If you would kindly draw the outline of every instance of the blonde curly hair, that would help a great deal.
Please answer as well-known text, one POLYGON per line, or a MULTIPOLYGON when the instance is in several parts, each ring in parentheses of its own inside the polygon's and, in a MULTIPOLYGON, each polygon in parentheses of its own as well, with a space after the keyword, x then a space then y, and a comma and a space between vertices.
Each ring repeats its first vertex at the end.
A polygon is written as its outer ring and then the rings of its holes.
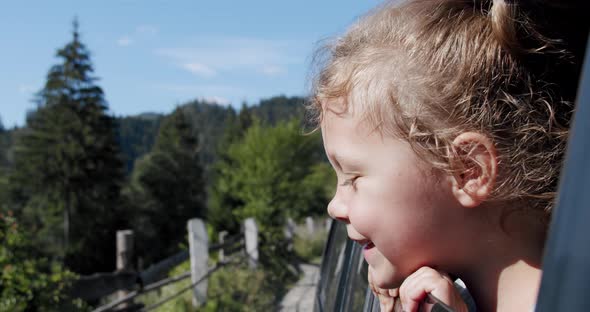
POLYGON ((551 7, 551 15, 543 13, 541 1, 500 1, 456 0, 415 0, 401 4, 387 3, 366 15, 348 30, 344 36, 324 46, 318 53, 315 63, 319 69, 314 77, 309 106, 316 125, 320 125, 325 107, 330 99, 344 99, 345 104, 361 111, 364 119, 383 133, 406 139, 418 155, 438 168, 452 172, 457 169, 452 160, 456 155, 452 142, 458 134, 468 131, 480 132, 492 139, 498 154, 498 178, 491 200, 525 200, 531 209, 545 211, 548 216, 552 209, 573 109, 573 104, 588 25, 574 32, 558 28, 565 25, 563 15, 571 13, 572 6, 563 5, 551 7), (535 24, 536 20, 547 20, 547 24, 535 24), (565 32, 569 37, 558 36, 565 32))

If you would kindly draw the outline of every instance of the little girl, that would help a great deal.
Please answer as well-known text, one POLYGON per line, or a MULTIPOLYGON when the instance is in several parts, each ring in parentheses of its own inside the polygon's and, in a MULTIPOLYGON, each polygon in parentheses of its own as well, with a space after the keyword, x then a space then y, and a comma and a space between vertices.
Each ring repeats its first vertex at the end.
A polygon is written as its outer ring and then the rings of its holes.
POLYGON ((548 222, 554 202, 557 181, 565 147, 588 26, 574 23, 587 19, 574 6, 561 3, 550 6, 539 1, 415 0, 400 4, 386 4, 359 21, 341 38, 325 49, 326 56, 314 82, 311 110, 315 112, 327 155, 338 177, 337 192, 327 208, 330 216, 347 224, 348 236, 364 246, 364 256, 369 265, 369 279, 385 310, 392 307, 393 300, 399 300, 405 312, 418 311, 425 299, 434 297, 458 311, 491 311, 531 311, 534 307, 541 275, 541 263, 548 222), (466 301, 453 281, 459 277, 467 286, 473 299, 466 301))

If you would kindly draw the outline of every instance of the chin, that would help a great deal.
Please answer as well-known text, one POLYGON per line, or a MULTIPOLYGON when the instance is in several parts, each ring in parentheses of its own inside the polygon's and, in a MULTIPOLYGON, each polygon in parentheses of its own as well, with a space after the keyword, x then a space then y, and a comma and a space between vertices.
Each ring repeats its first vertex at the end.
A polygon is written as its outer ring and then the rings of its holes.
POLYGON ((384 289, 390 289, 397 288, 400 286, 404 279, 396 276, 394 268, 389 268, 382 270, 373 268, 372 273, 371 271, 372 276, 372 280, 375 286, 384 289))

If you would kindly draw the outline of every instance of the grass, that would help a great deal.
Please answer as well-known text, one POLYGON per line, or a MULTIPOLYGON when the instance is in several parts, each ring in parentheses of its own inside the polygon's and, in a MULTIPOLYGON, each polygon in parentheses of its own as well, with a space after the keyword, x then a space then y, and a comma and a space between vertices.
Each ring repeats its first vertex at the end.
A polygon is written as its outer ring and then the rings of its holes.
MULTIPOLYGON (((208 281, 207 301, 205 305, 197 308, 192 306, 192 290, 188 290, 181 295, 158 307, 155 311, 162 312, 194 312, 199 311, 203 312, 222 311, 269 311, 275 309, 280 296, 276 291, 278 286, 272 284, 273 279, 269 272, 260 269, 252 270, 242 265, 231 265, 220 269, 211 275, 208 281)), ((320 263, 327 236, 327 230, 323 226, 311 234, 304 225, 296 227, 293 242, 294 251, 300 259, 308 263, 316 264, 320 263)), ((141 295, 135 300, 142 303, 147 307, 157 303, 185 288, 191 284, 191 280, 188 278, 182 281, 165 286, 156 291, 141 295)), ((176 276, 190 270, 190 261, 186 261, 171 270, 167 276, 176 276)), ((215 262, 216 254, 210 254, 210 261, 215 262)), ((281 285, 289 287, 293 285, 281 285)))
POLYGON ((323 227, 319 229, 312 233, 309 232, 306 227, 298 226, 295 232, 296 232, 293 242, 293 247, 296 254, 303 260, 309 263, 316 264, 320 264, 324 248, 325 243, 327 239, 327 230, 323 227))

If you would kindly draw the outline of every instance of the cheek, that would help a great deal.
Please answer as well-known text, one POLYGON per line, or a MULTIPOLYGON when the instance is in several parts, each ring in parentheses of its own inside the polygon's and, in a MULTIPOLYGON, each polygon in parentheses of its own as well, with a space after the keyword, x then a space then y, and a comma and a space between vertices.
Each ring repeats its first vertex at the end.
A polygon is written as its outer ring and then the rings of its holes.
MULTIPOLYGON (((371 236, 376 226, 380 216, 372 207, 365 207, 357 209, 352 209, 350 210, 349 219, 352 226, 362 235, 366 237, 371 236)), ((358 206, 354 206, 354 208, 360 207, 358 206)))
POLYGON ((355 208, 351 210, 351 215, 361 220, 373 220, 374 225, 385 222, 391 225, 397 223, 405 223, 411 219, 420 215, 420 211, 415 208, 426 206, 424 202, 428 200, 427 196, 419 189, 417 185, 403 182, 398 179, 375 179, 371 180, 367 179, 358 185, 358 191, 352 202, 355 208))
POLYGON ((382 249, 385 255, 391 255, 393 249, 404 249, 409 248, 408 244, 417 245, 432 239, 433 224, 439 217, 437 212, 440 207, 430 191, 417 178, 397 179, 401 176, 394 176, 394 178, 369 180, 363 181, 364 184, 358 186, 358 194, 352 202, 354 208, 350 210, 350 221, 357 231, 364 236, 369 238, 382 249))
POLYGON ((352 225, 359 233, 368 238, 375 239, 379 236, 387 235, 388 230, 395 226, 395 225, 400 218, 399 214, 396 210, 400 208, 395 206, 396 196, 387 190, 384 184, 377 179, 372 180, 366 179, 357 183, 357 192, 351 199, 350 203, 349 218, 352 225))
POLYGON ((381 219, 384 208, 380 198, 379 191, 374 189, 370 180, 366 178, 357 180, 356 185, 356 189, 349 199, 350 206, 349 213, 351 223, 356 224, 359 228, 359 230, 370 228, 375 226, 379 219, 381 219))

